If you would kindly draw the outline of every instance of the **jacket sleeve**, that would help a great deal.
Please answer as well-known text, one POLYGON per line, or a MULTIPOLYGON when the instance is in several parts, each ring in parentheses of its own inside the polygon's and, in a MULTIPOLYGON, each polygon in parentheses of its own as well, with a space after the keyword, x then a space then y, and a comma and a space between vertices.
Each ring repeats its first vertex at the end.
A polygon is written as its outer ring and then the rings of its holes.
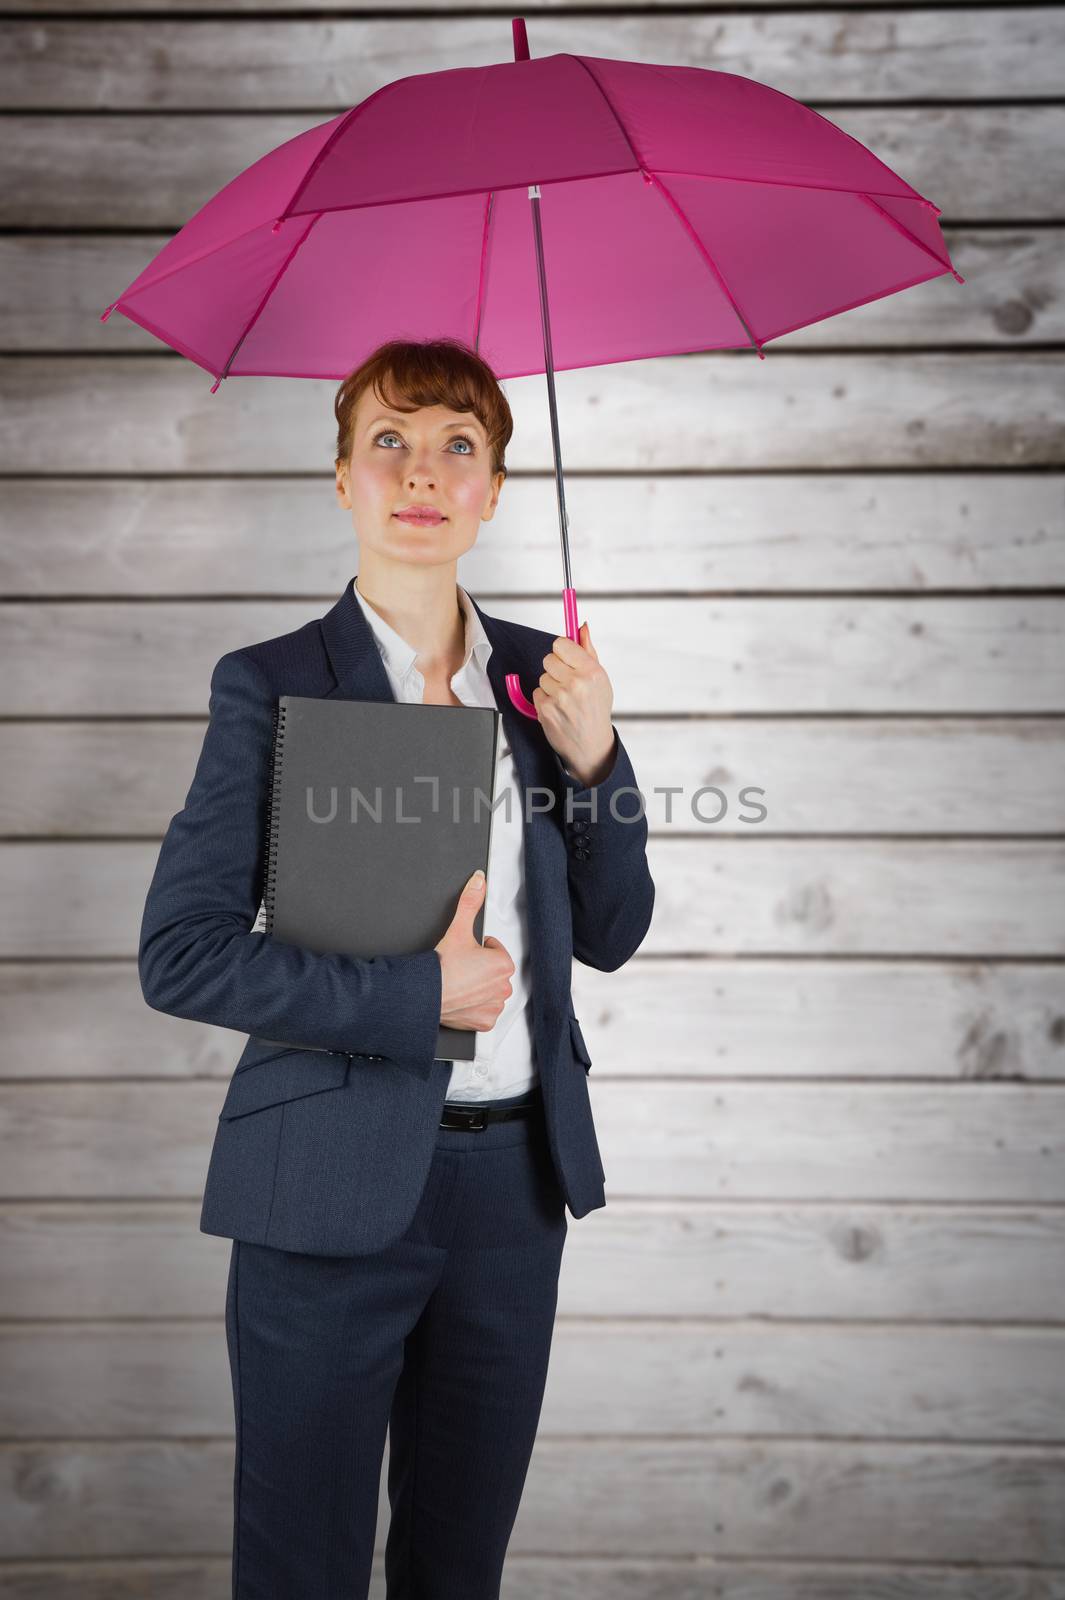
POLYGON ((237 649, 218 660, 211 677, 208 726, 185 806, 169 822, 145 903, 139 940, 138 963, 143 998, 153 1009, 294 1045, 395 1058, 428 1078, 435 1055, 441 1006, 441 966, 435 948, 407 955, 358 958, 342 954, 319 954, 253 930, 264 885, 266 816, 277 699, 260 667, 248 653, 237 649))
POLYGON ((628 961, 641 944, 651 923, 655 890, 646 859, 647 825, 643 802, 627 752, 615 726, 614 760, 610 770, 595 786, 582 785, 553 751, 559 775, 562 825, 566 841, 574 956, 583 963, 603 971, 614 971, 628 961))

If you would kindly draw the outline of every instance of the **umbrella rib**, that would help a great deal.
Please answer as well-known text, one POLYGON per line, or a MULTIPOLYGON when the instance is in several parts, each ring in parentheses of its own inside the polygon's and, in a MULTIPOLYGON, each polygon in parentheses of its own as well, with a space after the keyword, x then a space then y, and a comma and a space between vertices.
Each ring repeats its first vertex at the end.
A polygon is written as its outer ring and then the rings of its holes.
POLYGON ((294 243, 286 258, 281 264, 233 348, 222 372, 218 374, 210 392, 214 393, 223 379, 228 376, 233 361, 254 326, 258 320, 281 279, 287 271, 299 250, 322 213, 319 212, 311 216, 306 227, 294 243))
POLYGON ((595 72, 591 68, 586 59, 578 55, 570 57, 580 64, 588 74, 618 126, 628 145, 634 161, 640 170, 645 170, 644 161, 636 149, 631 136, 620 115, 595 72))
POLYGON ((758 350, 759 359, 765 359, 762 344, 753 333, 744 314, 725 277, 679 203, 655 173, 645 173, 646 180, 660 189, 717 279, 722 290, 739 320, 752 347, 758 350))
POLYGON ((383 85, 343 116, 308 167, 277 221, 284 220, 291 212, 313 176, 339 139, 367 108, 383 94, 405 80, 398 79, 383 85))
MULTIPOLYGON (((881 193, 887 198, 913 200, 913 195, 901 195, 892 190, 878 191, 856 190, 847 186, 832 184, 802 183, 792 179, 778 179, 745 173, 739 174, 702 171, 690 169, 674 169, 658 167, 656 171, 667 176, 683 176, 709 182, 730 182, 742 184, 784 188, 790 190, 810 190, 821 193, 852 195, 881 193)), ((923 196, 916 196, 917 200, 938 214, 942 209, 923 196)))
MULTIPOLYGON (((131 293, 136 296, 154 288, 176 274, 195 266, 255 233, 266 226, 266 219, 262 219, 240 233, 226 238, 192 255, 185 258, 148 280, 138 285, 131 293)), ((121 308, 121 303, 129 292, 127 288, 110 309, 121 308)), ((275 222, 271 231, 277 231, 275 222)))
POLYGON ((489 227, 494 198, 494 190, 490 190, 487 197, 482 236, 482 243, 477 298, 475 310, 473 349, 478 352, 479 337, 483 305, 483 296, 485 280, 488 248, 489 227))
POLYGON ((724 293, 743 328, 745 335, 752 347, 756 348, 760 359, 765 359, 761 345, 752 332, 726 280, 680 205, 672 194, 655 174, 649 171, 618 111, 604 87, 586 59, 580 56, 572 56, 587 72, 614 118, 626 141, 634 159, 646 182, 657 185, 669 203, 715 275, 724 293))
MULTIPOLYGON (((364 108, 393 85, 387 84, 382 86, 358 106, 351 109, 341 120, 306 171, 281 214, 274 219, 272 231, 276 232, 280 223, 286 219, 315 171, 336 141, 364 108)), ((233 235, 179 262, 162 273, 138 286, 134 293, 139 293, 155 286, 176 273, 182 271, 219 252, 255 232, 265 224, 265 219, 256 222, 239 234, 233 235)), ((107 310, 101 320, 105 321, 113 310, 119 307, 124 296, 120 296, 107 310)), ((314 222, 322 215, 325 209, 350 209, 349 208, 324 208, 313 215, 314 222)))
POLYGON ((125 307, 116 302, 121 314, 136 325, 148 332, 172 349, 183 355, 212 376, 215 372, 214 362, 199 353, 186 341, 178 337, 170 331, 164 329, 145 316, 139 310, 125 307))
POLYGON ((871 205, 907 238, 921 248, 946 270, 950 271, 960 284, 965 281, 953 266, 948 257, 946 261, 933 249, 918 237, 897 218, 868 194, 860 193, 858 197, 871 205))

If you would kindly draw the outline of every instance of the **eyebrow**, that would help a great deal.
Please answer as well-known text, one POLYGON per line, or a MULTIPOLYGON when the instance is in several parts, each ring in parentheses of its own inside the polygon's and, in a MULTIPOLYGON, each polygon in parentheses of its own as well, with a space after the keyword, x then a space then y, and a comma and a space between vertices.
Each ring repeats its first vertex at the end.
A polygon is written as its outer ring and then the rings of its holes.
MULTIPOLYGON (((458 429, 470 427, 477 428, 484 436, 484 430, 478 419, 470 418, 441 424, 441 431, 452 431, 458 429)), ((385 413, 377 417, 366 426, 368 431, 382 421, 406 423, 406 418, 398 415, 385 413)))

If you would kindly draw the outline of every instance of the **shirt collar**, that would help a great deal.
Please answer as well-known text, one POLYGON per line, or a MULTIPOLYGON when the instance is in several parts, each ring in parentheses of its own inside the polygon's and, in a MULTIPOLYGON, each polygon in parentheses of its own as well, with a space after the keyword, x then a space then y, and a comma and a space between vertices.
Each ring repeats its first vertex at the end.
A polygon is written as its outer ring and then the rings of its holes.
MULTIPOLYGON (((353 577, 352 589, 371 630, 384 661, 401 681, 415 664, 418 652, 392 628, 358 589, 357 582, 353 577)), ((460 671, 465 669, 474 653, 482 666, 486 667, 492 646, 470 597, 461 584, 456 584, 458 601, 465 620, 465 653, 460 671)))

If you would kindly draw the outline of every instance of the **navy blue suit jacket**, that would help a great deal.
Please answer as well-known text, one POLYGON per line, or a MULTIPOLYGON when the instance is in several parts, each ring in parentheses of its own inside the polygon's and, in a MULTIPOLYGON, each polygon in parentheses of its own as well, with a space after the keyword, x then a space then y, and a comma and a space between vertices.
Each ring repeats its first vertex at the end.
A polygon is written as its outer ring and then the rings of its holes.
MULTIPOLYGON (((405 1231, 419 1202, 433 1154, 451 1067, 434 1059, 441 1008, 441 966, 436 950, 369 958, 316 953, 253 929, 262 897, 274 713, 280 694, 381 701, 395 700, 378 648, 349 583, 327 614, 289 633, 224 654, 212 672, 208 727, 185 806, 170 821, 146 899, 139 941, 139 975, 145 1001, 156 1010, 248 1033, 219 1117, 203 1197, 200 1230, 294 1251, 355 1256, 381 1249, 405 1231)), ((614 766, 593 790, 579 784, 565 769, 538 723, 511 707, 504 672, 518 671, 527 690, 538 682, 555 635, 489 615, 475 606, 493 647, 487 668, 521 785, 535 1045, 552 1159, 573 1217, 605 1204, 603 1170, 586 1083, 590 1060, 571 999, 572 957, 606 972, 618 969, 640 946, 651 919, 655 891, 646 860, 647 827, 629 758, 615 728, 614 766)))

